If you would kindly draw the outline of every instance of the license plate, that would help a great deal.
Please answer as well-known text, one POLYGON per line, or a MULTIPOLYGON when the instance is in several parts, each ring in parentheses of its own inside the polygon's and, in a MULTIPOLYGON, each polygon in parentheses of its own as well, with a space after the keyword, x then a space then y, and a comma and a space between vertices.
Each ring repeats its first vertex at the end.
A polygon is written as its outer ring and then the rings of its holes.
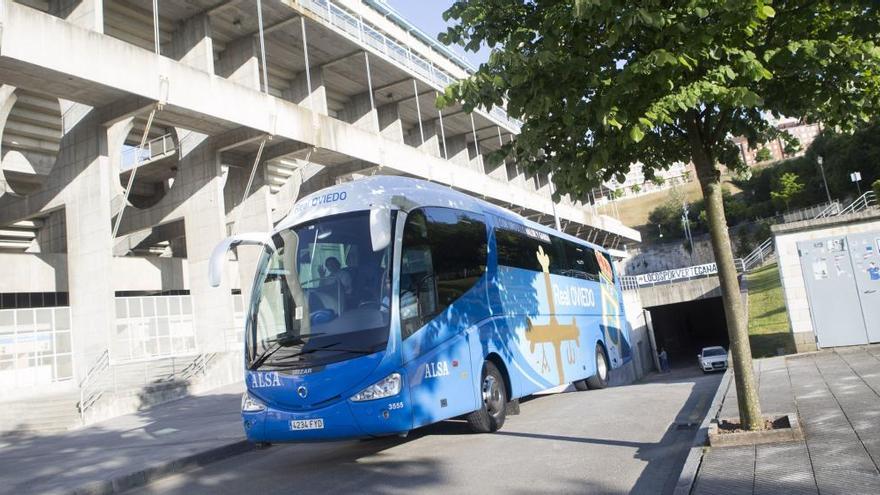
POLYGON ((307 430, 324 429, 324 420, 321 418, 315 418, 317 419, 299 420, 291 420, 290 425, 291 430, 307 430))

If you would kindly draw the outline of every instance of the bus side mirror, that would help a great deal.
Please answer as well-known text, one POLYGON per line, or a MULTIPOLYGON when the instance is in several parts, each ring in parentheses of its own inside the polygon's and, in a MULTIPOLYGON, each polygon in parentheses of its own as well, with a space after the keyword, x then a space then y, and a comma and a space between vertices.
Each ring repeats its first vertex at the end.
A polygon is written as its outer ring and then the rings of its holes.
POLYGON ((377 252, 387 247, 391 241, 391 211, 387 208, 375 208, 370 210, 370 230, 372 250, 377 252))
POLYGON ((209 264, 209 282, 211 287, 217 287, 221 284, 223 271, 227 253, 229 249, 241 244, 250 245, 262 245, 274 250, 274 244, 269 233, 242 233, 227 238, 218 244, 214 249, 211 256, 209 264))

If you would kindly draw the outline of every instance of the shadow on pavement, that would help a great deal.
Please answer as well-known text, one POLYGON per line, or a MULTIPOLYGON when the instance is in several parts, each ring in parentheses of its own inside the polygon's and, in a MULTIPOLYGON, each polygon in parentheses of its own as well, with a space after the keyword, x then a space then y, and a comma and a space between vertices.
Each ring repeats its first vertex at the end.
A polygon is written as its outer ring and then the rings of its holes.
POLYGON ((221 389, 212 394, 192 397, 163 404, 132 414, 97 423, 81 429, 54 435, 42 435, 20 432, 8 432, 0 435, 0 477, 3 481, 3 491, 14 493, 44 493, 52 491, 69 491, 86 483, 108 480, 134 472, 145 466, 158 464, 170 458, 182 457, 244 439, 239 423, 239 403, 241 395, 234 386, 221 389))

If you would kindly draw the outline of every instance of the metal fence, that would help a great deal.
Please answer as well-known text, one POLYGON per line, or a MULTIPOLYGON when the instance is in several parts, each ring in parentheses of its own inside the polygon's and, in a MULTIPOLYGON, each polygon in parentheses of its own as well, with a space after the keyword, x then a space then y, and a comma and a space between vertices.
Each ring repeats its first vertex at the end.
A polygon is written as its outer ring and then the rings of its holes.
POLYGON ((154 159, 166 156, 170 153, 176 151, 176 146, 171 134, 165 134, 147 142, 144 147, 137 146, 133 147, 129 147, 123 150, 120 171, 124 172, 140 164, 141 165, 154 159))
MULTIPOLYGON (((440 90, 459 79, 433 64, 430 60, 414 52, 408 47, 388 35, 376 26, 329 0, 299 0, 299 4, 359 44, 369 47, 395 62, 421 76, 436 89, 440 90)), ((518 132, 522 126, 522 122, 509 116, 503 108, 495 106, 487 114, 518 132)))

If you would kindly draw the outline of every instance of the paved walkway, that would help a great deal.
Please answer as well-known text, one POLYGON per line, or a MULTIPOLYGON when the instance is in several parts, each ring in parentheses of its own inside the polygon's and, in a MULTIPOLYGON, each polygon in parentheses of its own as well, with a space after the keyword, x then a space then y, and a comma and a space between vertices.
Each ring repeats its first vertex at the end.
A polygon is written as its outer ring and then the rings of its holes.
POLYGON ((9 434, 0 435, 0 493, 106 493, 119 490, 155 475, 179 470, 219 459, 252 448, 244 440, 240 419, 239 407, 243 385, 238 384, 218 389, 210 393, 163 404, 141 412, 116 418, 63 434, 41 436, 9 434))
MULTIPOLYGON (((836 493, 859 494, 880 494, 880 345, 822 351, 806 355, 755 361, 761 402, 764 414, 798 412, 806 441, 743 447, 713 448, 704 457, 694 487, 693 494, 829 494, 836 493)), ((732 384, 718 416, 723 417, 738 416, 735 388, 732 384)))

